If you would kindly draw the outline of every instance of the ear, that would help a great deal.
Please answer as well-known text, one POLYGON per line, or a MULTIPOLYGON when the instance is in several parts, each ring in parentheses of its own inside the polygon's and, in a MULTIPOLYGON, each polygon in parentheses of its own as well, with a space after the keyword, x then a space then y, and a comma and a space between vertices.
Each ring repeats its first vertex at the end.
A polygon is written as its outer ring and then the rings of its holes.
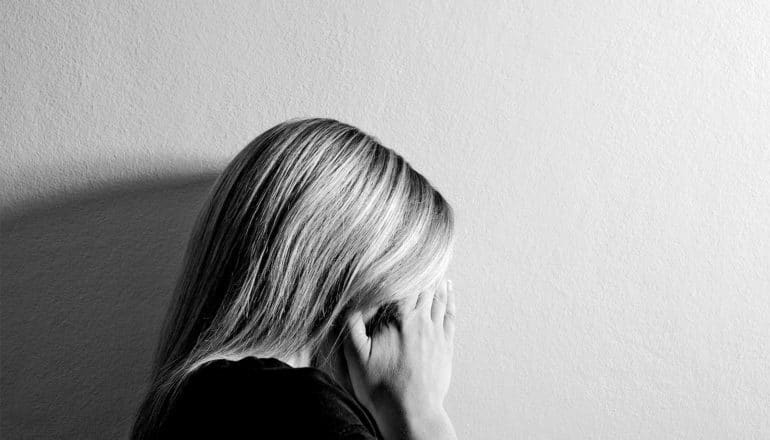
POLYGON ((348 306, 345 311, 342 312, 338 318, 335 327, 340 333, 345 334, 351 331, 350 321, 354 316, 358 316, 364 323, 365 332, 367 337, 370 336, 369 327, 372 321, 377 318, 378 311, 378 307, 374 306, 363 308, 357 308, 353 306, 348 306))

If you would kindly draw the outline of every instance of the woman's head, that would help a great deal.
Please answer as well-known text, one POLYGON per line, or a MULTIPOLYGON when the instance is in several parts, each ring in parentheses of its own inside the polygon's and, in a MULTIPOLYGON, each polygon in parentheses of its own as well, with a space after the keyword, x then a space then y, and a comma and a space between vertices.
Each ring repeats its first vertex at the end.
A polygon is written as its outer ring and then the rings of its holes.
POLYGON ((453 210, 435 188, 397 153, 381 145, 377 139, 354 127, 333 119, 292 119, 266 130, 239 152, 216 181, 194 227, 157 354, 154 376, 156 384, 166 383, 213 358, 257 354, 264 357, 288 356, 299 350, 309 350, 316 357, 328 354, 319 352, 325 341, 339 336, 342 322, 351 311, 381 306, 434 285, 444 273, 453 248, 453 210))

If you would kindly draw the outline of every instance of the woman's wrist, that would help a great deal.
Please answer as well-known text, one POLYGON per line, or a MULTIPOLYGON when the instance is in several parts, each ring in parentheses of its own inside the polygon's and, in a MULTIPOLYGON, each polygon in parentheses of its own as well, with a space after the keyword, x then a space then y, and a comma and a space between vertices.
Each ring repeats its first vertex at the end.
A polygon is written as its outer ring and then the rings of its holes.
POLYGON ((381 429, 387 440, 456 440, 456 435, 450 418, 442 406, 429 407, 406 409, 402 407, 397 410, 391 407, 379 413, 378 422, 383 425, 381 429))
POLYGON ((449 417, 443 407, 434 408, 411 415, 407 415, 407 420, 408 431, 411 439, 426 439, 455 440, 456 436, 453 426, 449 417))

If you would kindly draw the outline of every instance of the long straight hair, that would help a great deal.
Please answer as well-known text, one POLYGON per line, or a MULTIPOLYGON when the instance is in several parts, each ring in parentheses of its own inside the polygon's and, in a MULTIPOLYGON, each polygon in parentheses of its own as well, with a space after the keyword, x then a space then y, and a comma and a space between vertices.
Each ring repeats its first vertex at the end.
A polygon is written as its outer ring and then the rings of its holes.
POLYGON ((344 321, 352 311, 384 306, 437 283, 450 261, 454 240, 454 216, 452 208, 427 179, 409 165, 405 159, 360 129, 333 119, 291 119, 266 130, 239 152, 216 180, 196 220, 158 344, 149 389, 133 425, 132 438, 149 438, 160 426, 182 380, 202 364, 215 359, 236 359, 246 356, 271 357, 289 356, 308 348, 314 363, 321 365, 330 354, 327 341, 334 340, 334 347, 344 335, 344 321))

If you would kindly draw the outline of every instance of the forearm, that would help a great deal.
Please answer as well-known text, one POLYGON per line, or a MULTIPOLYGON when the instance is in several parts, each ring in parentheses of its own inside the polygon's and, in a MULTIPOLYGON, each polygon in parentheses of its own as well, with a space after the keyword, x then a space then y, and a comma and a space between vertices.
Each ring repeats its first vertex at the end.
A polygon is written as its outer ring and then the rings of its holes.
POLYGON ((443 408, 424 411, 390 411, 385 414, 378 414, 378 423, 385 439, 390 440, 456 440, 457 438, 449 416, 443 408))
POLYGON ((449 417, 445 410, 442 408, 439 410, 425 415, 412 417, 407 423, 408 439, 413 440, 435 439, 438 440, 456 440, 457 438, 453 426, 449 417))

